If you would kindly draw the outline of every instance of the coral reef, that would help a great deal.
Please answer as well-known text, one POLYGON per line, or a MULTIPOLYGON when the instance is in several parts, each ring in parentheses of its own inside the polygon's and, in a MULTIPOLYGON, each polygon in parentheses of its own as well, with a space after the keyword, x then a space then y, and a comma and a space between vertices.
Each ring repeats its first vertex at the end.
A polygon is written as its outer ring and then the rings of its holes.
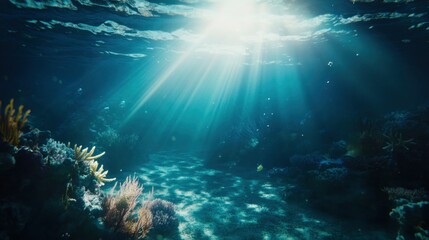
POLYGON ((83 187, 79 190, 84 193, 78 195, 82 195, 82 199, 84 207, 84 210, 88 210, 90 213, 94 214, 95 211, 96 213, 96 215, 100 215, 102 211, 102 200, 100 197, 100 193, 98 192, 94 193, 90 191, 85 189, 85 187, 83 187))
MULTIPOLYGON (((1 130, 0 157, 0 239, 7 239, 123 239, 132 238, 136 239, 145 238, 152 226, 152 212, 141 199, 143 188, 136 177, 128 177, 120 186, 118 192, 115 185, 108 194, 101 187, 109 182, 113 182, 117 178, 107 178, 108 171, 99 163, 99 159, 106 153, 95 154, 96 147, 86 148, 76 145, 70 149, 70 143, 66 144, 51 138, 51 131, 42 131, 27 124, 27 120, 30 110, 24 111, 22 104, 16 111, 13 107, 13 98, 0 115, 1 130)), ((112 146, 119 142, 126 145, 136 145, 139 136, 131 134, 121 142, 117 138, 112 146)), ((123 145, 118 146, 118 158, 123 156, 123 145)))
POLYGON ((13 166, 3 171, 0 180, 8 184, 0 185, 1 200, 5 202, 0 210, 0 215, 4 216, 1 223, 10 223, 16 227, 0 226, 0 235, 2 239, 23 239, 27 238, 44 239, 58 239, 62 234, 70 235, 77 239, 96 238, 92 235, 101 236, 105 234, 102 229, 98 228, 95 220, 101 212, 99 203, 97 212, 97 203, 101 202, 102 194, 98 185, 93 183, 94 178, 88 174, 90 168, 86 162, 79 162, 71 158, 73 151, 64 144, 51 139, 39 149, 23 146, 9 154, 16 162, 13 166))
MULTIPOLYGON (((429 166, 427 162, 429 158, 429 108, 425 107, 414 112, 400 111, 390 113, 380 119, 371 120, 366 118, 360 122, 360 126, 353 131, 345 133, 332 140, 332 144, 319 145, 313 152, 301 152, 296 149, 291 156, 284 155, 282 159, 272 166, 264 164, 267 176, 271 180, 284 185, 287 190, 283 197, 300 204, 343 218, 353 218, 364 223, 373 223, 386 227, 391 220, 390 216, 401 225, 398 239, 425 239, 429 230, 427 221, 426 208, 414 204, 427 201, 429 185, 429 166), (387 186, 403 186, 401 187, 385 187, 387 186), (415 221, 411 219, 419 219, 422 221, 415 221), (407 214, 414 211, 416 214, 407 214), (353 205, 353 209, 348 208, 353 205)), ((267 144, 272 141, 267 134, 264 139, 264 148, 269 149, 267 144)), ((286 141, 282 144, 277 145, 286 149, 291 141, 286 141)), ((238 155, 238 157, 247 160, 246 155, 238 155)), ((235 161, 240 164, 240 160, 235 161)))
POLYGON ((396 201, 402 199, 404 199, 411 202, 416 202, 425 200, 428 196, 426 191, 422 188, 418 189, 408 189, 401 187, 386 187, 382 189, 382 191, 387 193, 388 197, 388 199, 392 201, 396 201))
POLYGON ((330 168, 320 171, 315 171, 314 173, 317 180, 318 181, 335 182, 333 183, 338 182, 344 180, 345 178, 348 174, 348 169, 344 167, 332 167, 334 168, 330 168))
POLYGON ((5 115, 1 117, 2 129, 1 135, 7 139, 0 143, 1 168, 0 183, 0 200, 1 204, 0 209, 1 220, 0 225, 0 239, 57 239, 64 236, 80 239, 91 239, 104 238, 108 232, 100 226, 97 220, 101 215, 101 204, 103 197, 103 191, 99 188, 106 182, 115 180, 106 178, 107 171, 97 166, 89 166, 103 154, 92 156, 95 146, 89 151, 76 148, 75 151, 65 144, 50 138, 50 131, 42 131, 27 125, 23 130, 29 111, 24 114, 22 105, 17 111, 13 108, 13 99, 5 109, 5 115), (78 154, 76 160, 74 154, 78 154))
POLYGON ((50 138, 45 145, 42 145, 40 151, 41 149, 42 154, 46 155, 45 160, 47 164, 55 165, 59 165, 63 163, 66 158, 72 157, 72 152, 70 148, 65 145, 67 144, 62 143, 51 138, 50 138))
POLYGON ((18 174, 26 175, 27 176, 40 174, 41 173, 44 166, 44 164, 43 155, 39 152, 37 150, 33 150, 27 147, 22 147, 14 156, 16 162, 15 165, 15 169, 18 174))
MULTIPOLYGON (((20 105, 17 113, 14 107, 14 99, 11 99, 8 105, 6 105, 3 116, 0 112, 0 131, 2 137, 2 141, 10 143, 12 145, 19 146, 20 138, 22 134, 21 130, 26 123, 27 122, 27 118, 31 111, 27 109, 24 114, 23 110, 24 106, 20 105)), ((0 111, 1 111, 2 102, 0 100, 0 111)))
POLYGON ((385 121, 383 125, 382 130, 384 134, 397 131, 398 132, 408 132, 414 128, 418 125, 418 121, 416 121, 416 119, 417 115, 407 111, 396 111, 389 113, 384 116, 384 121, 385 121))
POLYGON ((148 233, 152 225, 152 215, 150 211, 143 206, 136 210, 138 204, 138 200, 143 191, 143 186, 139 184, 137 177, 127 177, 125 181, 120 186, 118 191, 115 191, 116 185, 112 188, 110 192, 106 197, 103 202, 104 215, 103 220, 107 227, 112 228, 114 232, 120 231, 127 234, 135 239, 142 238, 148 233), (137 214, 137 218, 133 216, 137 214))
POLYGON ((152 214, 152 227, 151 231, 155 234, 160 234, 167 235, 172 233, 178 229, 179 222, 176 216, 175 207, 173 203, 160 199, 154 199, 148 201, 143 204, 148 209, 149 209, 152 214))
POLYGON ((410 239, 429 239, 429 228, 427 220, 429 219, 429 207, 428 194, 423 188, 417 189, 408 189, 401 187, 393 187, 387 188, 387 187, 382 190, 387 193, 389 200, 393 203, 394 207, 390 210, 389 216, 395 220, 398 226, 396 237, 397 240, 410 239))
POLYGON ((121 141, 121 139, 120 134, 116 130, 109 126, 107 126, 105 131, 97 132, 96 142, 101 145, 103 146, 110 147, 115 144, 116 144, 121 141))
MULTIPOLYGON (((20 144, 24 146, 27 146, 31 148, 37 148, 41 145, 46 144, 47 142, 51 137, 51 132, 49 131, 42 131, 36 128, 34 128, 27 132, 23 133, 21 137, 20 138, 20 144)), ((27 127, 31 128, 31 125, 27 127)))
POLYGON ((392 209, 389 215, 396 220, 399 226, 397 233, 396 239, 398 240, 415 238, 416 239, 429 239, 429 230, 423 228, 428 226, 423 226, 429 218, 429 201, 411 202, 407 201, 403 199, 397 202, 398 206, 392 209))

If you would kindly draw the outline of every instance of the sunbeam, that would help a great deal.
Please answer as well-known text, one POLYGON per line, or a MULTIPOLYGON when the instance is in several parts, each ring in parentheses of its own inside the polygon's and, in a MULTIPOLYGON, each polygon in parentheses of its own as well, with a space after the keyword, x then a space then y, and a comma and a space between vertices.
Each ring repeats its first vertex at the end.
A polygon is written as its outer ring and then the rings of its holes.
POLYGON ((263 53, 263 36, 270 26, 270 16, 265 6, 257 1, 241 1, 221 1, 216 3, 204 18, 203 25, 198 27, 200 37, 193 42, 174 60, 162 70, 162 74, 154 79, 150 86, 141 89, 141 95, 127 116, 127 120, 132 119, 144 105, 149 103, 152 98, 169 98, 168 114, 157 118, 157 129, 173 132, 176 127, 178 128, 190 111, 201 116, 196 120, 192 121, 195 127, 195 136, 200 136, 218 122, 223 113, 237 110, 239 114, 246 112, 245 108, 253 103, 256 97, 255 93, 259 76, 258 71, 263 53), (244 108, 237 108, 236 104, 239 89, 247 89, 244 108), (243 80, 244 75, 250 76, 243 80))

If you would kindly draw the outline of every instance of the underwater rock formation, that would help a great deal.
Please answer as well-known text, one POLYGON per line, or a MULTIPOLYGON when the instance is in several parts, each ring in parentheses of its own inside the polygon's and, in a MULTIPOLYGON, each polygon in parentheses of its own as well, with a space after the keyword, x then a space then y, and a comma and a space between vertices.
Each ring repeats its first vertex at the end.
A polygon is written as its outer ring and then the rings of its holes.
POLYGON ((1 182, 7 182, 7 184, 0 184, 0 188, 2 205, 1 210, 2 216, 0 230, 1 239, 20 239, 24 238, 41 239, 58 239, 61 234, 70 234, 74 237, 82 239, 92 235, 86 231, 92 227, 97 236, 103 236, 103 231, 97 230, 97 224, 95 220, 102 211, 87 211, 87 207, 95 210, 97 202, 101 202, 102 194, 98 186, 89 181, 82 181, 88 166, 79 163, 71 158, 72 150, 63 144, 50 139, 49 144, 41 146, 44 150, 34 149, 24 146, 9 155, 16 159, 16 164, 7 169, 2 169, 3 173, 0 177, 1 182), (89 201, 88 191, 91 191, 91 201, 89 201), (3 225, 6 223, 12 224, 14 227, 3 225))
POLYGON ((15 167, 15 171, 16 169, 17 173, 26 175, 26 177, 31 175, 40 174, 43 168, 43 156, 39 151, 35 151, 27 147, 22 147, 14 156, 16 162, 15 167))
POLYGON ((20 136, 20 141, 21 145, 27 146, 33 148, 35 148, 42 145, 47 143, 47 142, 51 137, 51 132, 49 131, 42 131, 36 128, 34 128, 27 132, 23 133, 21 137, 20 136))
POLYGON ((51 138, 50 138, 45 145, 42 145, 40 149, 40 150, 44 156, 45 154, 46 163, 49 165, 61 165, 67 158, 71 157, 72 153, 71 149, 64 144, 51 138))
POLYGON ((73 150, 65 144, 50 138, 50 131, 41 131, 35 128, 25 127, 25 133, 21 132, 29 112, 23 113, 23 107, 20 106, 16 116, 12 100, 5 109, 5 115, 1 117, 2 129, 2 137, 0 144, 0 168, 1 172, 0 179, 0 239, 57 239, 66 236, 78 239, 96 239, 101 237, 106 238, 107 231, 99 225, 98 219, 102 212, 101 204, 104 197, 100 186, 106 182, 115 180, 105 178, 107 173, 102 167, 98 169, 98 164, 89 165, 104 154, 92 156, 95 146, 90 151, 78 149, 73 150))
POLYGON ((404 199, 398 199, 397 202, 398 206, 392 209, 389 215, 398 222, 399 228, 397 234, 396 239, 410 239, 414 237, 416 239, 429 239, 429 230, 423 228, 422 224, 429 219, 429 201, 410 202, 404 199))
POLYGON ((8 153, 4 153, 0 152, 0 174, 4 171, 8 171, 14 167, 16 162, 14 157, 13 155, 8 153))
POLYGON ((95 193, 85 189, 85 187, 81 187, 80 192, 81 198, 83 202, 84 210, 85 210, 89 211, 90 215, 94 215, 97 216, 101 215, 102 211, 102 200, 100 197, 100 191, 95 192, 95 193))
POLYGON ((296 155, 292 156, 289 160, 290 166, 295 168, 299 170, 300 171, 306 171, 318 169, 318 168, 320 164, 325 158, 325 157, 319 154, 308 154, 306 155, 296 155))

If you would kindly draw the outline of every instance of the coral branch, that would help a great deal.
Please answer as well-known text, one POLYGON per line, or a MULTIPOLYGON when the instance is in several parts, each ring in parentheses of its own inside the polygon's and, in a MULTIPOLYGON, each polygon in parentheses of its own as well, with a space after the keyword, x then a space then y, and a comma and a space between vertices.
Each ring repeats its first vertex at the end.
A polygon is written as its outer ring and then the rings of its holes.
POLYGON ((143 190, 143 186, 139 184, 137 177, 127 177, 124 183, 121 184, 119 190, 115 191, 116 187, 116 183, 104 201, 103 206, 105 213, 104 222, 107 226, 111 227, 116 231, 120 230, 121 231, 136 239, 143 238, 149 231, 152 226, 152 214, 150 210, 144 206, 138 209, 136 214, 135 210, 140 196, 143 190))
POLYGON ((101 157, 106 153, 104 152, 94 156, 91 155, 93 155, 95 151, 95 147, 94 145, 88 153, 88 148, 84 148, 82 151, 82 145, 78 146, 75 143, 74 147, 74 151, 75 159, 79 161, 91 161, 97 159, 101 157))
MULTIPOLYGON (((1 124, 0 133, 2 137, 2 141, 7 142, 15 146, 19 145, 19 141, 22 134, 21 130, 27 121, 27 118, 31 111, 27 110, 24 114, 23 111, 24 106, 20 105, 18 108, 18 112, 15 116, 16 111, 14 107, 14 99, 11 99, 8 105, 6 105, 3 116, 0 112, 0 122, 1 124)), ((2 106, 2 102, 0 100, 0 111, 2 106)))
POLYGON ((101 186, 103 186, 105 182, 111 182, 116 180, 116 178, 106 178, 108 171, 104 171, 103 165, 102 164, 98 170, 97 171, 98 165, 99 165, 97 161, 93 160, 89 163, 91 173, 96 179, 101 186))

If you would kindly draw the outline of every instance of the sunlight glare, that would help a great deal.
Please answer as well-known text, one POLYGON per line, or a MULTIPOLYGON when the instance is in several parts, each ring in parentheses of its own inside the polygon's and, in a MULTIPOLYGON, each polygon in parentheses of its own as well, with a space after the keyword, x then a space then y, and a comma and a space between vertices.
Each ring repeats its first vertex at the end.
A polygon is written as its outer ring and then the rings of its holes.
POLYGON ((206 30, 207 34, 210 38, 220 40, 223 42, 235 42, 243 40, 245 38, 251 37, 265 32, 268 27, 268 17, 264 5, 258 4, 256 0, 224 0, 217 5, 209 16, 209 22, 206 30))

